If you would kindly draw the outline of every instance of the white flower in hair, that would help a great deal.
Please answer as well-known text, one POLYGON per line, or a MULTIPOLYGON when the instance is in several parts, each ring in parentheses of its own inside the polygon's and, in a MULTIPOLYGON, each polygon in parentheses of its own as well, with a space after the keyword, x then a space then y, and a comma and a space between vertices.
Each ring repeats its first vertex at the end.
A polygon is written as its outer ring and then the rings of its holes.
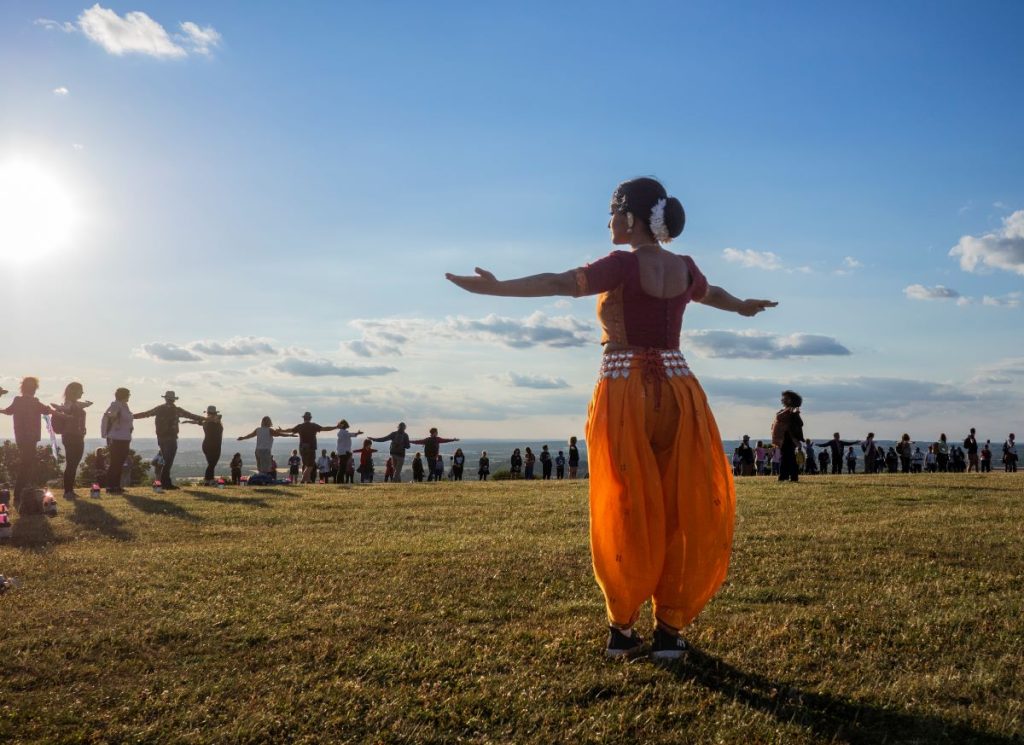
POLYGON ((660 243, 666 243, 671 242, 672 238, 665 223, 664 214, 665 208, 667 204, 667 199, 661 197, 652 208, 649 224, 653 237, 660 243))

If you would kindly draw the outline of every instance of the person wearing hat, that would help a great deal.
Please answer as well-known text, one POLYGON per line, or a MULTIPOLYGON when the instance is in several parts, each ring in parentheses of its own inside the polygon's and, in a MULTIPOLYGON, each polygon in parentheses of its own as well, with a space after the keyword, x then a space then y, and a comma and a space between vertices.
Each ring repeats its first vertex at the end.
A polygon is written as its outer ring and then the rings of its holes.
POLYGON ((303 470, 302 483, 316 482, 317 441, 316 435, 320 432, 336 430, 338 426, 325 427, 312 421, 312 415, 308 411, 303 414, 303 422, 291 428, 283 429, 282 432, 298 434, 299 438, 299 450, 302 460, 303 470))
POLYGON ((177 450, 180 419, 183 418, 202 425, 204 419, 183 409, 175 404, 178 399, 174 391, 167 391, 164 395, 165 403, 146 411, 133 414, 133 419, 155 417, 155 426, 159 449, 164 459, 164 463, 160 477, 160 481, 164 489, 173 489, 178 488, 171 482, 171 471, 177 450))
POLYGON ((222 415, 217 410, 216 406, 210 405, 206 411, 206 417, 200 421, 188 421, 194 424, 201 424, 204 432, 204 439, 202 445, 202 450, 207 461, 207 466, 204 478, 206 485, 214 484, 216 466, 220 458, 222 449, 223 433, 222 415))

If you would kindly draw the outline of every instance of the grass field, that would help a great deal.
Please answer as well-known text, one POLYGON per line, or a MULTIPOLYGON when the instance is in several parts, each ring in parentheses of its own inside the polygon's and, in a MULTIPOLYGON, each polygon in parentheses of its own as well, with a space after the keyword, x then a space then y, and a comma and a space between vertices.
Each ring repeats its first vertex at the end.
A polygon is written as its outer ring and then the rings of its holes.
POLYGON ((670 668, 604 661, 604 607, 588 563, 586 482, 519 482, 282 488, 188 489, 163 495, 136 488, 127 496, 61 501, 59 516, 17 519, 14 537, 0 546, 0 573, 19 577, 22 586, 0 597, 0 741, 434 742, 1011 743, 1024 738, 1024 527, 1024 479, 1011 474, 820 477, 785 486, 771 480, 742 480, 730 580, 686 634, 694 648, 685 662, 670 668))

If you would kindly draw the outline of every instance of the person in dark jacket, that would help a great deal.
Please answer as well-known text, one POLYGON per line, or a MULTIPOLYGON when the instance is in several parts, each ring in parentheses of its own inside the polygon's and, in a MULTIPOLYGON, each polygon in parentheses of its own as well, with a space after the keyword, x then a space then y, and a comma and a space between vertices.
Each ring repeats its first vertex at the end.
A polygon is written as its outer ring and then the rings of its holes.
POLYGON ((829 450, 831 465, 831 474, 841 474, 844 448, 853 445, 860 444, 857 440, 848 441, 840 439, 840 433, 835 432, 832 440, 822 443, 818 443, 817 446, 822 448, 827 447, 829 450))
POLYGON ((204 432, 204 437, 202 445, 202 450, 207 461, 207 466, 204 478, 206 485, 214 484, 216 466, 219 461, 222 452, 223 432, 222 416, 212 404, 207 407, 205 418, 200 421, 190 421, 190 423, 201 424, 204 432))
POLYGON ((407 449, 411 449, 411 442, 406 431, 406 424, 400 421, 396 430, 382 437, 368 438, 374 442, 390 442, 390 446, 389 450, 395 468, 394 483, 401 482, 401 474, 407 449))
POLYGON ((796 448, 804 441, 803 430, 803 422, 799 410, 802 403, 802 397, 794 391, 788 390, 782 393, 781 397, 782 409, 777 412, 772 427, 772 443, 781 449, 781 461, 779 477, 779 481, 798 481, 799 471, 795 456, 796 448))
POLYGON ((14 434, 19 457, 18 471, 15 478, 14 497, 15 508, 20 508, 23 491, 39 486, 36 482, 38 459, 37 447, 42 435, 41 420, 43 415, 52 413, 52 409, 38 400, 35 395, 39 387, 39 379, 34 377, 25 377, 21 382, 20 389, 21 395, 15 397, 7 408, 0 411, 13 417, 14 434))
POLYGON ((737 475, 750 476, 754 474, 755 460, 755 453, 749 442, 749 435, 743 435, 741 444, 734 450, 739 462, 737 475))
POLYGON ((438 435, 438 429, 435 427, 430 428, 428 437, 416 440, 411 440, 411 445, 423 445, 423 455, 427 463, 431 465, 430 471, 428 475, 428 481, 433 480, 434 471, 433 466, 440 452, 440 445, 458 441, 458 438, 443 438, 438 435))
POLYGON ((146 411, 133 414, 133 419, 155 417, 155 426, 159 449, 163 457, 164 462, 160 478, 161 485, 165 489, 177 489, 171 479, 171 471, 177 451, 180 419, 184 418, 199 424, 203 423, 203 418, 187 411, 175 404, 178 399, 174 391, 167 391, 164 395, 165 403, 146 411))
POLYGON ((545 443, 542 448, 539 458, 542 466, 542 478, 545 480, 551 480, 553 461, 548 447, 545 443))

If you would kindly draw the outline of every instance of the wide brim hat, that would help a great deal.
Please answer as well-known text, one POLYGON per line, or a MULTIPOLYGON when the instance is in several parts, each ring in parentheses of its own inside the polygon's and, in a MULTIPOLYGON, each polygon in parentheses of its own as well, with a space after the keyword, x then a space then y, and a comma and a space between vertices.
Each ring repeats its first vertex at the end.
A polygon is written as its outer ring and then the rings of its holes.
POLYGON ((219 416, 221 412, 217 411, 216 406, 211 405, 207 407, 206 412, 209 415, 214 415, 219 416))
POLYGON ((168 390, 170 391, 166 391, 163 397, 166 400, 179 400, 174 391, 168 390))

